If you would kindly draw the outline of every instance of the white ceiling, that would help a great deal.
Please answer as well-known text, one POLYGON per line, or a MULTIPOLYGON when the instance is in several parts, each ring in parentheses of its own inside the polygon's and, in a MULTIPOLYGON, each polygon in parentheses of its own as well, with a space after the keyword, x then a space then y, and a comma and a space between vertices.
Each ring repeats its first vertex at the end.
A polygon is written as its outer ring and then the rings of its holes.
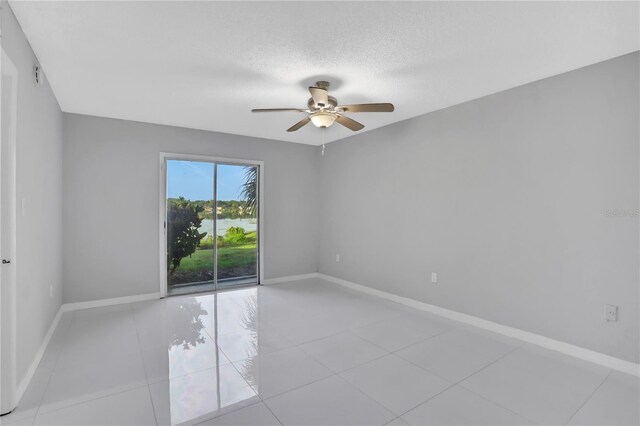
MULTIPOLYGON (((304 116, 298 113, 251 114, 250 108, 281 107, 304 107, 309 96, 306 87, 321 78, 334 83, 331 92, 342 104, 366 102, 394 102, 396 112, 350 114, 366 126, 365 131, 638 50, 639 46, 639 2, 165 2, 61 2, 9 2, 42 65, 63 110, 69 112, 179 126, 311 144, 321 144, 321 131, 310 124, 294 134, 284 131, 304 116)), ((326 141, 334 141, 354 134, 337 124, 326 131, 326 141)))

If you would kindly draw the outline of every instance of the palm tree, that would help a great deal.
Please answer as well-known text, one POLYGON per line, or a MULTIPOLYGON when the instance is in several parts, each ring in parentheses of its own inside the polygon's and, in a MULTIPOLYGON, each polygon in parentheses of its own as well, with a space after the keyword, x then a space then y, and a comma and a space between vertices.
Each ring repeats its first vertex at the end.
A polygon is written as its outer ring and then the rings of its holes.
POLYGON ((257 199, 257 175, 258 167, 254 166, 246 166, 245 169, 245 181, 242 185, 242 190, 241 195, 245 203, 245 211, 252 216, 255 215, 257 199))

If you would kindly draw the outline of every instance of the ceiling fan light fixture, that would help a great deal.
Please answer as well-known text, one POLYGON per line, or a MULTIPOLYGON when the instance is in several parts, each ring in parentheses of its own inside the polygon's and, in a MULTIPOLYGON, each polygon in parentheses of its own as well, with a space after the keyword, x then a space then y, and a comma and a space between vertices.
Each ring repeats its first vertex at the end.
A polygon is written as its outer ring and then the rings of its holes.
POLYGON ((252 112, 288 111, 299 112, 303 112, 307 114, 304 118, 289 128, 286 132, 294 132, 299 130, 310 122, 315 126, 322 129, 330 127, 335 122, 355 132, 363 129, 365 126, 357 121, 345 115, 345 113, 358 112, 390 112, 394 111, 394 106, 390 103, 375 103, 346 105, 340 106, 336 98, 328 94, 329 83, 325 81, 318 81, 316 85, 308 88, 311 95, 307 102, 308 109, 290 108, 285 108, 253 109, 252 112))
POLYGON ((317 112, 310 115, 310 119, 315 126, 319 128, 328 128, 333 124, 336 119, 336 115, 332 113, 326 112, 317 112))

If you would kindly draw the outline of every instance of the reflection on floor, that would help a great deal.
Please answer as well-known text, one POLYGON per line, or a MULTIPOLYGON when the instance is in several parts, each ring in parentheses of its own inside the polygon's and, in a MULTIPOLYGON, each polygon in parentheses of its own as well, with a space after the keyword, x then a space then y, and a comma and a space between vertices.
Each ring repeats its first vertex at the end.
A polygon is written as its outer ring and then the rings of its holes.
POLYGON ((64 315, 29 388, 16 411, 2 419, 2 424, 75 425, 106 424, 277 424, 369 425, 398 424, 638 424, 638 379, 605 368, 378 299, 352 293, 316 279, 311 280, 145 302, 78 311, 64 315))
MULTIPOLYGON (((195 293, 210 292, 214 291, 216 288, 213 281, 201 281, 203 282, 173 285, 168 286, 168 293, 173 296, 176 295, 186 295, 195 293)), ((224 280, 219 280, 217 286, 218 290, 225 290, 245 286, 257 284, 257 275, 244 277, 223 279, 224 280)))

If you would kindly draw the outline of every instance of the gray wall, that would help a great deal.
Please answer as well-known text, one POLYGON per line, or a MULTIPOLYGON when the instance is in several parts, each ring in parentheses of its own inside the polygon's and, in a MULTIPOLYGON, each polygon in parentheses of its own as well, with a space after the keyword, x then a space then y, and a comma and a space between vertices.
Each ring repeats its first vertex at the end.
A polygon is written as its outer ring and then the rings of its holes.
POLYGON ((19 384, 33 360, 53 319, 61 304, 62 287, 61 282, 62 254, 61 250, 62 142, 63 120, 60 108, 47 82, 40 87, 33 82, 33 69, 36 59, 20 27, 7 3, 2 1, 2 46, 18 70, 17 115, 16 181, 18 206, 23 198, 26 203, 26 215, 17 214, 16 272, 17 300, 17 379, 19 384), (50 286, 54 288, 50 297, 50 286))
POLYGON ((639 361, 639 216, 607 217, 607 209, 639 209, 639 54, 635 53, 412 119, 328 145, 321 167, 321 245, 319 269, 322 273, 554 338, 634 362, 639 361), (619 322, 606 323, 603 319, 604 303, 620 305, 619 322), (439 283, 430 284, 430 272, 439 273, 439 283), (335 263, 335 253, 341 254, 341 263, 335 263))
POLYGON ((172 152, 264 161, 264 210, 265 278, 317 272, 319 205, 319 149, 311 146, 166 126, 70 114, 65 114, 64 175, 64 302, 74 302, 158 292, 159 262, 159 152, 172 152))

